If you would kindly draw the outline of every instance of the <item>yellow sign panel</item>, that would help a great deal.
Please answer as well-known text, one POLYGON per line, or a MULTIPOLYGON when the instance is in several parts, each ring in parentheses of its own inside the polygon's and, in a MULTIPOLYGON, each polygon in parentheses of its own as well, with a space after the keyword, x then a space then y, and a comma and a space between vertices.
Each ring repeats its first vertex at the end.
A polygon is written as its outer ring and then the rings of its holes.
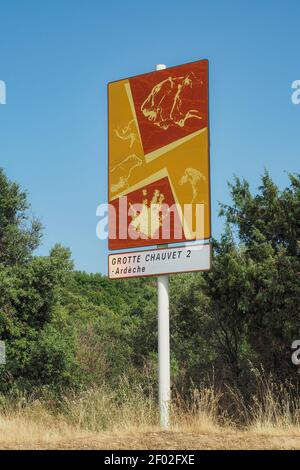
POLYGON ((108 87, 109 122, 109 201, 115 212, 109 221, 109 249, 116 249, 200 239, 207 239, 211 238, 210 207, 209 136, 208 109, 208 60, 195 62, 154 72, 110 83, 108 87), (201 227, 199 232, 199 215, 201 227))

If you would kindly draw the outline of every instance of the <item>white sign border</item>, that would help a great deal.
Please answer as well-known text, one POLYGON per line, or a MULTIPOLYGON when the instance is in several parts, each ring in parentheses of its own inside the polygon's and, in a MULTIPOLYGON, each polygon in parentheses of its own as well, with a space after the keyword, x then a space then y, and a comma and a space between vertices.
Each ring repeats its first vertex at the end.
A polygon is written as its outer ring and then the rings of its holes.
POLYGON ((190 272, 209 272, 212 267, 212 242, 208 243, 194 244, 188 245, 184 245, 169 247, 171 246, 165 247, 159 247, 150 249, 133 251, 127 252, 121 252, 117 253, 115 252, 108 255, 108 278, 111 280, 117 280, 137 278, 144 277, 154 277, 164 275, 182 274, 190 272), (209 268, 205 269, 191 269, 184 271, 177 271, 165 272, 154 274, 140 274, 121 277, 110 277, 110 272, 109 263, 110 257, 115 257, 118 255, 122 256, 125 255, 136 255, 147 252, 155 252, 163 250, 177 250, 181 248, 186 249, 198 247, 206 247, 209 246, 209 268))

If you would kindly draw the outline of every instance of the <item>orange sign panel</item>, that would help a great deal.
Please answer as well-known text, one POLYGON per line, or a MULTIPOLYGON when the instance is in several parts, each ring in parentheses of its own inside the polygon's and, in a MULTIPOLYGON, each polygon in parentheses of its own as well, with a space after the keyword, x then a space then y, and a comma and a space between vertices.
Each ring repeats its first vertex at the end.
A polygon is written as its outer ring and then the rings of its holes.
POLYGON ((196 62, 169 68, 110 83, 108 87, 109 129, 108 199, 110 204, 109 223, 109 250, 179 242, 190 240, 209 239, 211 235, 210 216, 209 130, 208 113, 208 60, 201 60, 196 62))

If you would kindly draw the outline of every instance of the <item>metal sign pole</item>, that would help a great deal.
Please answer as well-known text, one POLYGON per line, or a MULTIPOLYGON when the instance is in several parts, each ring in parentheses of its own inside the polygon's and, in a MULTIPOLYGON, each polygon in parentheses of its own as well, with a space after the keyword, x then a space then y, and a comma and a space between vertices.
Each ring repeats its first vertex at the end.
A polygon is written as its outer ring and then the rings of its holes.
MULTIPOLYGON (((169 280, 168 275, 162 275, 157 277, 157 289, 158 311, 158 352, 159 374, 159 398, 160 420, 160 424, 162 428, 167 429, 169 428, 170 421, 169 417, 170 411, 170 339, 169 316, 169 280)), ((166 69, 166 65, 162 64, 156 65, 156 70, 166 69)), ((162 246, 163 247, 167 248, 167 245, 162 246)))
POLYGON ((169 425, 170 392, 170 353, 169 330, 169 294, 168 275, 163 275, 157 278, 158 313, 158 351, 159 373, 159 397, 160 419, 161 428, 168 429, 169 425))

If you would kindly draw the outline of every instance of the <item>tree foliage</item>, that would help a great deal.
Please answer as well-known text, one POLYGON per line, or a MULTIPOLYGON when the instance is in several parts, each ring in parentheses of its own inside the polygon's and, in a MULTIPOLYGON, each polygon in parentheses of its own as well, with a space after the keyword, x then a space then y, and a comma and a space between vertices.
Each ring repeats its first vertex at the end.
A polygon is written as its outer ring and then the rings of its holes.
MULTIPOLYGON (((46 257, 33 256, 41 238, 41 224, 31 216, 26 194, 14 183, 10 182, 1 169, 0 174, 0 338, 7 342, 7 364, 2 369, 1 387, 27 387, 49 385, 57 387, 84 387, 92 384, 107 382, 116 383, 123 374, 143 382, 156 382, 157 352, 156 281, 152 278, 109 281, 106 276, 74 271, 69 250, 59 245, 55 246, 46 257)), ((212 374, 220 384, 235 383, 245 395, 251 393, 250 364, 262 366, 282 380, 287 376, 298 377, 290 359, 290 345, 299 334, 300 254, 300 175, 289 175, 289 185, 280 191, 266 171, 256 194, 252 194, 248 182, 237 178, 230 184, 231 204, 221 205, 220 214, 224 219, 224 232, 219 240, 213 240, 213 266, 209 273, 194 273, 171 276, 171 351, 173 384, 187 391, 191 382, 198 384, 212 374)))

